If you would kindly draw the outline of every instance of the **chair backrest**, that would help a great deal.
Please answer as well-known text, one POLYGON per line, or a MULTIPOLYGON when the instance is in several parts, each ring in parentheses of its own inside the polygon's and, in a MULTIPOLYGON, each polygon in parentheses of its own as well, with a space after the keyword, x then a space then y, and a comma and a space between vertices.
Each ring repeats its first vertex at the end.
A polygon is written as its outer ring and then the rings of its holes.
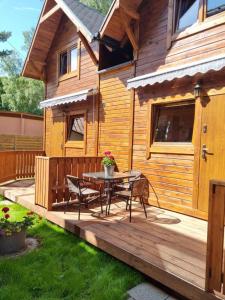
POLYGON ((131 189, 132 197, 143 197, 143 199, 147 200, 149 196, 149 186, 148 182, 146 178, 138 178, 140 179, 133 180, 131 184, 131 189))
POLYGON ((70 193, 73 193, 79 196, 81 195, 80 183, 80 179, 77 177, 69 175, 66 175, 68 187, 70 193))
POLYGON ((132 182, 132 181, 140 179, 141 177, 142 172, 140 171, 134 170, 130 170, 130 174, 136 176, 134 177, 129 179, 130 182, 132 182))
POLYGON ((129 178, 128 181, 131 182, 140 178, 142 173, 141 171, 135 170, 126 170, 128 171, 124 171, 124 173, 130 173, 130 174, 135 176, 136 177, 129 178))

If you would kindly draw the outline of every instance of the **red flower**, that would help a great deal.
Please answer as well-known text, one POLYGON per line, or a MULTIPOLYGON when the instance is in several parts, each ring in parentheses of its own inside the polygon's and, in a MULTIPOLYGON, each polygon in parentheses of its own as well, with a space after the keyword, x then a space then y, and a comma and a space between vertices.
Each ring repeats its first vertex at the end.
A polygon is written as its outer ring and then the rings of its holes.
POLYGON ((5 214, 5 219, 9 219, 10 217, 10 215, 9 214, 5 214))
POLYGON ((3 209, 2 207, 2 212, 7 213, 10 209, 8 207, 4 207, 3 209))
POLYGON ((105 150, 104 155, 108 156, 112 154, 111 153, 110 151, 106 151, 105 150))
POLYGON ((112 160, 114 160, 114 156, 110 155, 109 154, 109 158, 112 160))
POLYGON ((31 216, 34 215, 34 212, 30 211, 28 213, 27 211, 27 216, 31 216))

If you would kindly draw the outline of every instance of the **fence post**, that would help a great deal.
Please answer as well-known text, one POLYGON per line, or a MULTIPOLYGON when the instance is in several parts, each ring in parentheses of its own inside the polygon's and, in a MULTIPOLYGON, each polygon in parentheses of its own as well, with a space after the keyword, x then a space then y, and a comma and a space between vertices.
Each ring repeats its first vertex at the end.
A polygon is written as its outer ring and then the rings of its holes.
POLYGON ((225 182, 212 180, 210 183, 209 199, 208 226, 207 248, 206 263, 206 280, 205 287, 206 291, 211 292, 216 291, 222 293, 221 289, 222 287, 222 281, 225 280, 222 275, 224 271, 224 262, 223 264, 224 256, 223 250, 224 244, 224 232, 225 210, 225 182))

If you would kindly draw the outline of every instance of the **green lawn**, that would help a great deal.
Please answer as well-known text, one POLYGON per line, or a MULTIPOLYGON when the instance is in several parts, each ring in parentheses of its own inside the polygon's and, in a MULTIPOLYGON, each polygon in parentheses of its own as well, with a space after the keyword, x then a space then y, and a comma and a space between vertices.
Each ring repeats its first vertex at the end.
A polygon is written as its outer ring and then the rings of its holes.
MULTIPOLYGON (((91 246, 80 239, 43 219, 29 230, 29 235, 37 237, 41 240, 41 247, 23 256, 15 258, 0 258, 0 300, 54 300, 58 299, 73 300, 115 300, 126 299, 126 291, 144 280, 143 276, 139 273, 108 255, 91 246)), ((20 206, 15 204, 10 205, 12 217, 18 220, 26 213, 26 209, 20 206)), ((0 210, 3 208, 0 201, 0 210)))

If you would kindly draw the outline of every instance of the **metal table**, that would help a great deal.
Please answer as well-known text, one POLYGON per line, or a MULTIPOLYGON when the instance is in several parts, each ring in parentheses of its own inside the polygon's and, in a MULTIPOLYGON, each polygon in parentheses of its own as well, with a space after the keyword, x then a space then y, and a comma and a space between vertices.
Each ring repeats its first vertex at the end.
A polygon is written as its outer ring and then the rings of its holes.
POLYGON ((93 172, 91 173, 83 173, 83 177, 90 178, 97 180, 103 180, 107 186, 106 191, 107 200, 106 211, 106 215, 109 215, 110 208, 112 196, 112 186, 115 181, 121 179, 121 180, 124 179, 134 178, 135 176, 128 172, 124 173, 114 172, 115 173, 111 176, 105 176, 105 173, 103 172, 93 172))

